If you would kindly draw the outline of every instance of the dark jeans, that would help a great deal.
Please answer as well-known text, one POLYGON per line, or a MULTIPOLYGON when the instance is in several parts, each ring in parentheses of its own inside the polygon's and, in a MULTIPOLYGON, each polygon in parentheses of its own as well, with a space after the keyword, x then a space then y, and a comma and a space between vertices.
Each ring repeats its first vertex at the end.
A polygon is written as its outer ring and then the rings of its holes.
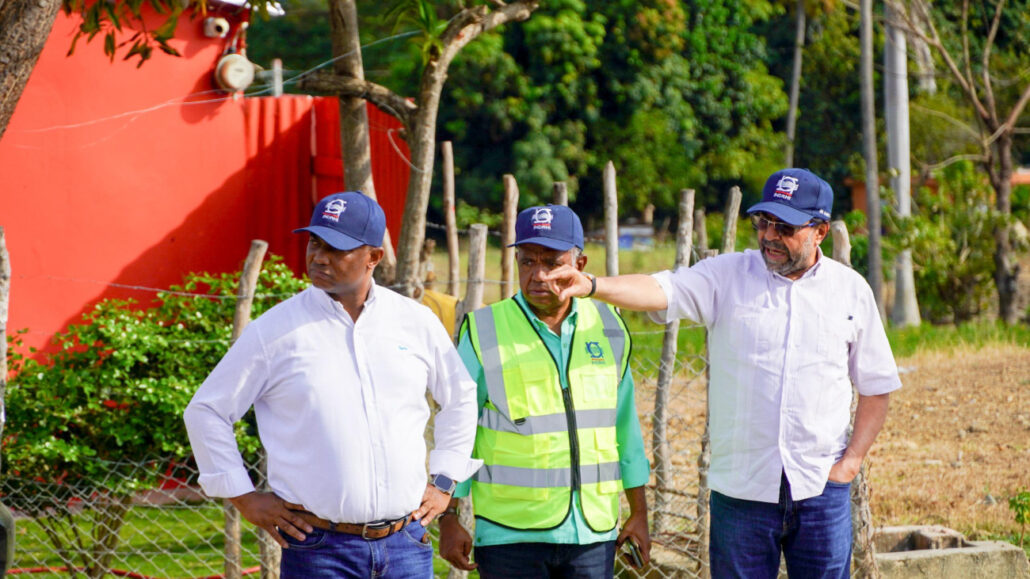
POLYGON ((480 576, 484 579, 511 579, 522 578, 526 579, 549 578, 587 579, 612 578, 614 571, 615 541, 608 541, 599 543, 580 545, 541 543, 520 543, 503 545, 475 547, 474 554, 480 576))
POLYGON ((788 481, 783 476, 778 504, 758 502, 732 498, 713 491, 711 497, 710 565, 712 579, 776 579, 782 551, 790 577, 803 578, 848 579, 852 546, 852 532, 850 502, 850 484, 828 482, 821 495, 800 501, 791 500, 788 481))
POLYGON ((305 541, 299 541, 282 533, 290 548, 282 550, 281 579, 367 579, 371 577, 397 579, 417 578, 429 579, 433 577, 433 548, 430 542, 421 542, 427 530, 418 522, 411 522, 404 529, 387 537, 376 540, 365 540, 360 536, 315 529, 306 535, 305 541))

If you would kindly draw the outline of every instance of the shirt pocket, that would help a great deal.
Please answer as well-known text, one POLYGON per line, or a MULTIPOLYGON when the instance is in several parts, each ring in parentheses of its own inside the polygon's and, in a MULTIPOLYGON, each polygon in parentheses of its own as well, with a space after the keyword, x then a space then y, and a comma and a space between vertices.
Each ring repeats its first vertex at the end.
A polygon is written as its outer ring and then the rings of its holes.
POLYGON ((820 313, 818 317, 817 344, 816 350, 819 355, 820 363, 819 374, 828 377, 841 377, 847 375, 850 346, 857 339, 857 327, 852 317, 844 313, 820 313))
POLYGON ((785 320, 782 314, 775 309, 750 306, 738 306, 732 309, 732 316, 728 322, 730 326, 729 336, 731 343, 727 345, 733 353, 731 357, 736 359, 743 363, 755 364, 767 359, 772 355, 773 348, 780 344, 785 331, 785 320))

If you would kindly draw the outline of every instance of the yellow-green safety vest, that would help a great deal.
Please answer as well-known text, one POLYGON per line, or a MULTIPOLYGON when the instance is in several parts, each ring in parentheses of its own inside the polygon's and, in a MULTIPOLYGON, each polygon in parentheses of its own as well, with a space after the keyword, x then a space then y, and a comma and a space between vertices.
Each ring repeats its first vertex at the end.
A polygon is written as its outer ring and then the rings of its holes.
POLYGON ((488 396, 479 418, 473 455, 485 462, 472 479, 471 490, 476 516, 507 527, 525 530, 547 530, 561 525, 572 507, 572 490, 579 490, 580 505, 588 526, 597 533, 615 529, 619 514, 619 493, 622 487, 615 427, 618 387, 628 366, 631 343, 623 320, 610 305, 595 300, 577 299, 577 322, 566 367, 568 388, 562 389, 557 364, 523 306, 513 299, 507 299, 469 314, 467 321, 470 340, 483 368, 488 396))

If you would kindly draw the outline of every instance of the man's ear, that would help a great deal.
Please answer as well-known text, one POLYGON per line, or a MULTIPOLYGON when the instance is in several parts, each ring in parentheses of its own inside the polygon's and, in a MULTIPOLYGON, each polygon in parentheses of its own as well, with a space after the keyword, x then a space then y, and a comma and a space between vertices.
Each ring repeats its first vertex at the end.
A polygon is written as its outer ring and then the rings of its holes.
POLYGON ((369 262, 368 264, 370 268, 373 268, 379 264, 383 258, 385 254, 385 250, 381 247, 370 247, 369 254, 369 262))
POLYGON ((580 271, 584 271, 586 265, 588 261, 587 255, 581 253, 577 258, 575 266, 580 271))

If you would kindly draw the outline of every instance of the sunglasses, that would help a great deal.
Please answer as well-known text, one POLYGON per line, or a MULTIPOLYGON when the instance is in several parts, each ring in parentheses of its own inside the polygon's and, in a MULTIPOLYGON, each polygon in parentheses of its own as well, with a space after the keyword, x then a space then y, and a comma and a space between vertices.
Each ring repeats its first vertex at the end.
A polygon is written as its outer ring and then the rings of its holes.
POLYGON ((822 222, 818 221, 813 221, 797 226, 788 224, 781 221, 773 221, 759 214, 752 214, 750 217, 753 228, 757 231, 764 231, 771 226, 780 237, 793 237, 799 230, 816 226, 822 222))

